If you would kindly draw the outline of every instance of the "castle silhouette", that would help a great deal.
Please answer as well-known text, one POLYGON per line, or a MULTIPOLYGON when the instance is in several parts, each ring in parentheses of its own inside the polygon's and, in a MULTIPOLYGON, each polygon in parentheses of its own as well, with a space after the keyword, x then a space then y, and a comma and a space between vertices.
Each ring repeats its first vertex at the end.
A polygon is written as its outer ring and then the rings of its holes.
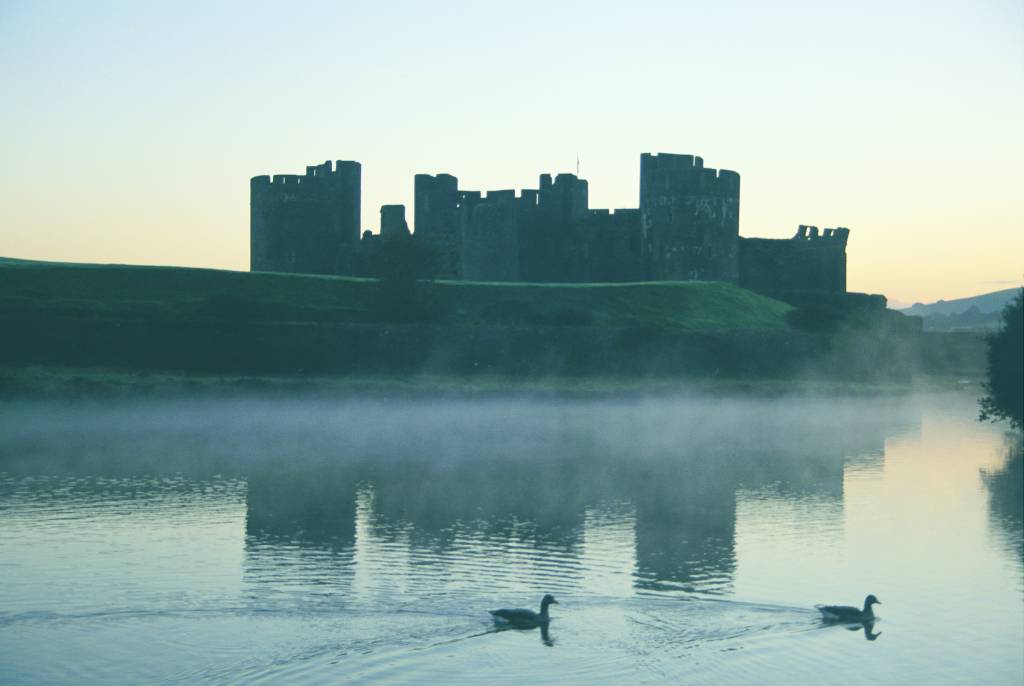
MULTIPOLYGON (((414 240, 429 248, 429 273, 433 278, 478 281, 561 282, 629 282, 663 280, 721 280, 762 292, 799 291, 846 293, 846 246, 850 230, 801 225, 790 240, 739 237, 740 175, 734 171, 705 168, 701 156, 645 153, 640 156, 640 208, 608 210, 588 208, 588 182, 572 174, 541 174, 538 189, 475 191, 460 190, 455 175, 415 175, 414 240)), ((305 175, 256 176, 251 179, 251 270, 365 276, 369 256, 393 236, 410 236, 403 205, 383 205, 380 211, 380 233, 360 232, 361 164, 352 160, 306 167, 305 175)))

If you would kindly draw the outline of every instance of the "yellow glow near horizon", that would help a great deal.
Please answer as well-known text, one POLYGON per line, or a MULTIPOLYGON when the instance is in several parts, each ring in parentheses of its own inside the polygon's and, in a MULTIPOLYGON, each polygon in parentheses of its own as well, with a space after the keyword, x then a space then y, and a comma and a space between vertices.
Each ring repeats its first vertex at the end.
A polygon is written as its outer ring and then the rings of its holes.
POLYGON ((437 11, 411 2, 367 9, 360 5, 269 7, 255 13, 242 4, 181 8, 25 5, 0 8, 0 82, 7 97, 0 119, 0 256, 55 260, 248 268, 248 178, 263 173, 296 173, 323 159, 355 159, 363 163, 363 227, 376 230, 379 205, 403 201, 411 210, 414 173, 448 171, 471 189, 535 187, 540 172, 573 171, 578 153, 594 207, 637 207, 641 152, 699 153, 710 167, 734 169, 742 176, 741 235, 788 238, 799 223, 850 227, 849 289, 883 293, 900 303, 961 297, 1019 285, 1024 275, 1024 212, 1018 199, 1024 143, 1024 9, 1015 2, 883 3, 827 8, 806 0, 764 6, 730 1, 714 7, 662 1, 581 9, 526 1, 515 11, 476 3, 437 11))

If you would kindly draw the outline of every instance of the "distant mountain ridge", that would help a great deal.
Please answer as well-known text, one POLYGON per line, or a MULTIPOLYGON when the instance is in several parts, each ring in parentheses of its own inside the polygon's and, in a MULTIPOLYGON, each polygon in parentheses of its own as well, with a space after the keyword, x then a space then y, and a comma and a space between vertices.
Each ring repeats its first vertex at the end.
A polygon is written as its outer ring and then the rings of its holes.
POLYGON ((924 321, 923 325, 924 331, 990 331, 999 328, 1001 321, 1001 313, 1003 309, 1021 289, 1016 287, 970 297, 951 300, 942 300, 929 304, 916 303, 910 307, 898 309, 902 314, 922 317, 924 321))
POLYGON ((970 297, 948 300, 941 300, 928 304, 916 303, 909 307, 899 309, 903 314, 918 316, 926 316, 934 314, 941 314, 946 315, 963 313, 975 306, 983 313, 1000 312, 1003 308, 1016 294, 1020 290, 1020 286, 970 297))

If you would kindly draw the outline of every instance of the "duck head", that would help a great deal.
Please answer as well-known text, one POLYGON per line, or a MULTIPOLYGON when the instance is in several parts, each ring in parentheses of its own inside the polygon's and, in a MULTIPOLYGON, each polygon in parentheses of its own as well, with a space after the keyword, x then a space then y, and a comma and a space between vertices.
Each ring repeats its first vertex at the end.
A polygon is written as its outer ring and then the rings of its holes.
POLYGON ((864 604, 865 608, 870 608, 874 604, 881 604, 881 602, 877 599, 875 595, 871 594, 866 597, 864 604))
POLYGON ((541 604, 542 609, 547 607, 551 604, 559 604, 557 600, 550 594, 546 594, 542 599, 541 604))

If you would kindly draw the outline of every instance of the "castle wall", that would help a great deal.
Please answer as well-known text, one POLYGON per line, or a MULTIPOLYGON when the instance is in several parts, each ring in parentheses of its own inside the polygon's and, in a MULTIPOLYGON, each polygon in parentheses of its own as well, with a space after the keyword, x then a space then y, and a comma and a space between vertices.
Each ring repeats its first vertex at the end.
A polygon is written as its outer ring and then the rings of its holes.
POLYGON ((587 267, 585 281, 594 283, 617 282, 636 282, 646 280, 646 269, 639 209, 618 209, 611 213, 607 210, 591 210, 581 222, 581 232, 586 238, 586 263, 587 267))
MULTIPOLYGON (((640 209, 590 210, 588 182, 572 174, 540 175, 538 188, 516 191, 459 191, 457 178, 449 174, 415 175, 415 239, 431 263, 425 272, 436 278, 494 281, 555 282, 624 282, 648 280, 720 280, 763 292, 795 291, 845 293, 847 228, 824 229, 802 226, 796 237, 786 240, 739 238, 738 231, 740 178, 734 171, 705 169, 701 158, 690 155, 641 154, 640 209)), ((356 162, 328 163, 307 167, 305 175, 256 176, 251 181, 251 270, 330 274, 367 274, 379 241, 372 233, 359 240, 361 166, 356 162)), ((386 205, 381 208, 381 236, 409 234, 403 205, 386 205)))
POLYGON ((588 183, 572 174, 559 174, 552 180, 551 174, 542 174, 538 190, 523 190, 519 213, 520 241, 519 247, 520 279, 529 282, 577 282, 586 280, 586 241, 579 224, 588 214, 588 183))
POLYGON ((352 274, 360 234, 361 166, 358 162, 338 161, 334 165, 328 161, 321 165, 307 167, 305 175, 254 176, 250 183, 250 270, 255 271, 271 271, 325 274, 352 274))
POLYGON ((839 293, 846 293, 846 248, 849 232, 846 228, 827 229, 820 235, 817 227, 801 225, 792 239, 775 239, 741 238, 739 244, 740 286, 760 292, 790 291, 794 290, 839 293))
POLYGON ((363 232, 360 242, 356 251, 352 275, 359 277, 372 277, 374 271, 373 267, 378 262, 381 246, 381 238, 379 234, 374 234, 370 229, 363 232))
POLYGON ((435 276, 445 279, 458 279, 461 275, 462 230, 461 225, 461 205, 462 195, 459 191, 457 178, 448 174, 429 175, 417 174, 414 180, 414 222, 417 239, 430 246, 429 250, 435 262, 435 276))
POLYGON ((519 281, 518 213, 520 198, 515 197, 515 190, 489 191, 484 198, 469 196, 462 206, 462 272, 464 280, 477 281, 519 281))
POLYGON ((644 153, 641 157, 640 209, 649 278, 653 280, 717 280, 735 283, 739 280, 737 251, 740 177, 734 171, 703 168, 703 158, 686 155, 644 153))

